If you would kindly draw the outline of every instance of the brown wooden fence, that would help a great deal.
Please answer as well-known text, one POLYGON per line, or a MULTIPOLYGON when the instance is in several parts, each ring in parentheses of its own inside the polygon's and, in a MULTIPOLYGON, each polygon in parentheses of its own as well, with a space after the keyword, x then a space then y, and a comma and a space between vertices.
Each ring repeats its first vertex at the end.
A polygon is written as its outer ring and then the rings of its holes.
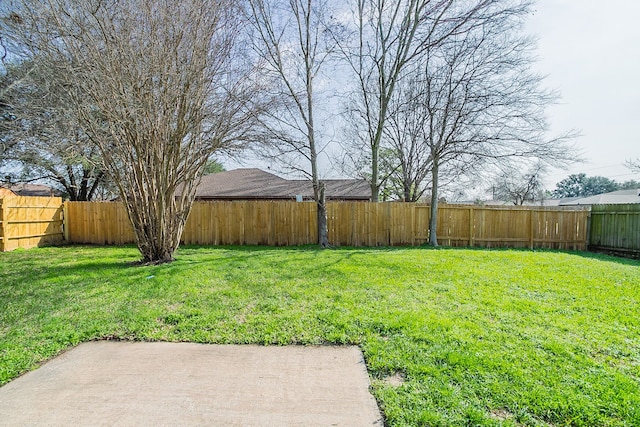
MULTIPOLYGON (((532 207, 492 207, 441 205, 439 212, 438 239, 440 244, 451 246, 553 248, 558 249, 586 250, 588 210, 532 207)), ((317 229, 316 207, 313 202, 236 201, 232 202, 196 202, 187 222, 182 239, 185 244, 224 245, 291 245, 312 244, 317 242, 317 229)), ((429 206, 402 203, 330 202, 327 207, 330 244, 338 246, 390 246, 423 244, 428 240, 429 206)), ((120 203, 102 202, 65 202, 65 210, 67 218, 66 239, 74 243, 119 244, 134 242, 134 235, 124 209, 120 203)))
POLYGON ((123 204, 115 202, 64 202, 65 223, 64 236, 66 241, 73 243, 110 244, 120 245, 135 242, 135 235, 123 204))
POLYGON ((591 218, 589 238, 589 248, 596 250, 607 250, 625 252, 633 254, 640 255, 640 204, 616 204, 612 205, 593 205, 591 211, 591 218))
POLYGON ((63 216, 62 199, 58 197, 28 197, 11 196, 0 198, 0 252, 21 248, 28 248, 63 242, 63 216))

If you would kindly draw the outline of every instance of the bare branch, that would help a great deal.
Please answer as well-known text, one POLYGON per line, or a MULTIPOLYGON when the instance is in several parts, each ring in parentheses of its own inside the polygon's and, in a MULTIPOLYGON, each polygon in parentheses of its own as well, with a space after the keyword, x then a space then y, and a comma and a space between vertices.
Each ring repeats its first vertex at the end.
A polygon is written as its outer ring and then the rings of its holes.
POLYGON ((290 170, 303 171, 311 177, 314 193, 314 198, 318 205, 318 242, 321 247, 328 247, 328 236, 326 210, 324 196, 324 186, 319 177, 318 155, 324 145, 319 142, 320 134, 316 126, 316 79, 332 52, 333 44, 327 44, 323 38, 326 26, 325 14, 330 10, 328 2, 317 0, 250 0, 250 19, 258 42, 254 44, 254 49, 268 66, 264 71, 272 80, 274 87, 280 88, 279 93, 282 102, 262 124, 266 130, 264 134, 269 138, 268 152, 262 155, 280 163, 285 163, 290 170), (300 166, 299 159, 305 159, 311 172, 300 166))
POLYGON ((628 168, 634 172, 640 173, 640 158, 633 160, 627 160, 625 163, 628 168))
POLYGON ((216 150, 234 147, 246 140, 259 113, 250 95, 257 79, 245 69, 238 43, 243 27, 237 4, 230 0, 190 0, 178 2, 132 0, 125 2, 110 0, 36 0, 23 2, 20 10, 22 23, 14 26, 14 34, 31 53, 64 79, 64 84, 71 88, 72 100, 85 132, 102 155, 106 172, 115 182, 135 230, 137 243, 145 262, 169 262, 178 244, 195 195, 195 185, 207 161, 216 150))

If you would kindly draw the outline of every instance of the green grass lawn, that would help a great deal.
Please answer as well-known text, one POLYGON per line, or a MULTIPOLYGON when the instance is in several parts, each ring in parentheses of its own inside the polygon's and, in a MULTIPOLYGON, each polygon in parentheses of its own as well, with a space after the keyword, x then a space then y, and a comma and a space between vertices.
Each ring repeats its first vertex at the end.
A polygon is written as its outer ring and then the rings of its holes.
POLYGON ((156 266, 130 266, 139 256, 134 248, 75 247, 26 250, 0 254, 0 385, 72 346, 91 339, 187 341, 207 343, 310 344, 356 344, 363 350, 373 385, 372 390, 390 426, 473 425, 640 426, 640 262, 580 253, 445 249, 344 249, 320 251, 314 248, 220 248, 188 247, 178 250, 175 263, 156 266))

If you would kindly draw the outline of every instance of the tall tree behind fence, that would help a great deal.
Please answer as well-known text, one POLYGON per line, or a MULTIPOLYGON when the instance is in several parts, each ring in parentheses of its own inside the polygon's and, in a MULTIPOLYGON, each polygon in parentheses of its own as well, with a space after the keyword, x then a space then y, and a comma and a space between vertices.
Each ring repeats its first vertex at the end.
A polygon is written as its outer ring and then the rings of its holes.
POLYGON ((58 197, 27 197, 11 196, 0 198, 0 252, 8 251, 19 248, 27 248, 52 244, 63 243, 63 214, 62 199, 58 197))
POLYGON ((589 242, 590 249, 597 250, 609 250, 632 253, 639 257, 640 253, 640 204, 614 204, 610 205, 593 205, 591 211, 591 216, 589 242))
MULTIPOLYGON (((588 210, 532 207, 491 207, 444 205, 440 208, 438 231, 440 244, 451 246, 548 248, 578 250, 586 250, 588 210)), ((236 245, 290 245, 313 244, 317 242, 317 217, 314 203, 255 201, 231 202, 195 202, 181 239, 187 244, 236 245)), ((394 246, 423 244, 428 240, 429 206, 403 203, 331 202, 327 206, 327 212, 330 244, 341 246, 394 246)), ((99 202, 67 202, 64 207, 67 217, 66 238, 71 243, 120 244, 134 242, 134 235, 121 203, 99 202)))

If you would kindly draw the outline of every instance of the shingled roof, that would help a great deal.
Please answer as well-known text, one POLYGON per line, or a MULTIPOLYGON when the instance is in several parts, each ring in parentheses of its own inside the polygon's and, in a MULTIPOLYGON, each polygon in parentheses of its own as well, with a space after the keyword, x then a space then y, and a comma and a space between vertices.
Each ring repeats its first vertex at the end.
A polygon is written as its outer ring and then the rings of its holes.
MULTIPOLYGON (((8 187, 7 189, 11 191, 16 195, 21 196, 31 196, 50 197, 58 195, 58 192, 48 186, 39 184, 15 184, 8 187)), ((5 194, 6 197, 9 194, 5 194)))
MULTIPOLYGON (((305 200, 313 199, 313 188, 310 180, 288 180, 256 168, 240 169, 212 174, 202 177, 196 191, 196 199, 201 200, 291 200, 300 195, 305 200)), ((325 183, 325 195, 328 200, 370 200, 371 191, 368 183, 364 180, 344 179, 322 181, 325 183)))
POLYGON ((626 189, 587 197, 579 198, 560 199, 559 204, 560 206, 583 205, 608 204, 635 204, 640 203, 640 189, 626 189))

